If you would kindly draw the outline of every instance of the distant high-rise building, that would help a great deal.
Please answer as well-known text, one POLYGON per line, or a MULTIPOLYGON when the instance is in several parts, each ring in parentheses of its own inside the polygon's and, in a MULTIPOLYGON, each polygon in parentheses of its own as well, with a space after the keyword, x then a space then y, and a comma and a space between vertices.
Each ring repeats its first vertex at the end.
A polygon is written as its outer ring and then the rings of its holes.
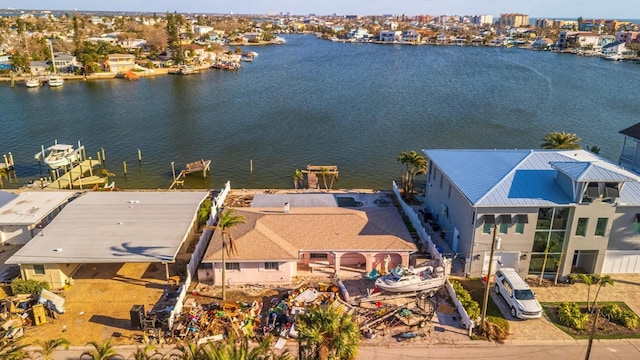
POLYGON ((493 24, 493 16, 491 15, 475 15, 471 17, 471 19, 472 23, 478 25, 489 25, 493 24))
POLYGON ((508 13, 506 14, 501 14, 500 16, 499 23, 501 26, 505 26, 520 27, 529 25, 529 16, 527 15, 516 13, 508 13))

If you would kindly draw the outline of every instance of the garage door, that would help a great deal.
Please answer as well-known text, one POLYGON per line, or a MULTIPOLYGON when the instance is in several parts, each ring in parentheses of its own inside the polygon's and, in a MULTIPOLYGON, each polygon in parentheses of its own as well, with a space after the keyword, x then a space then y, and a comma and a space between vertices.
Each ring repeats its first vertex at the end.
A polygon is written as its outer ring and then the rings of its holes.
POLYGON ((640 251, 607 251, 604 260, 602 274, 629 273, 640 273, 640 251))

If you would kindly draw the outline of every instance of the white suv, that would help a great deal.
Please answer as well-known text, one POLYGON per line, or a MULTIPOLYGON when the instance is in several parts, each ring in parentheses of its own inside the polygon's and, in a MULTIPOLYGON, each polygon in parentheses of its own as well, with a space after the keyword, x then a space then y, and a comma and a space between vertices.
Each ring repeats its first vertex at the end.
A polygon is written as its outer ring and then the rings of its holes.
POLYGON ((534 294, 528 285, 513 268, 500 268, 495 274, 495 292, 502 295, 509 307, 513 317, 523 319, 540 318, 542 315, 542 307, 536 299, 534 294))

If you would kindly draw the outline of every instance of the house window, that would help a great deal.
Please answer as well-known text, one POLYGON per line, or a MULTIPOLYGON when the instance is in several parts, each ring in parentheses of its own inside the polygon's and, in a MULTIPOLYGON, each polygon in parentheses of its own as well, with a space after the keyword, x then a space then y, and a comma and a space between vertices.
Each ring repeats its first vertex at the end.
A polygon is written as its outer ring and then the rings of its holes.
POLYGON ((586 236, 586 234, 588 223, 588 218, 579 218, 578 221, 575 234, 577 236, 586 236))
POLYGON ((493 225, 493 224, 488 223, 484 223, 483 228, 483 233, 485 234, 489 234, 491 233, 491 229, 493 225))
POLYGON ((278 271, 279 269, 279 263, 277 262, 265 262, 264 265, 264 269, 267 270, 278 271))
POLYGON ((605 234, 608 221, 608 218, 598 218, 598 219, 595 232, 595 236, 604 236, 605 234))
POLYGON ((507 234, 509 224, 507 223, 501 223, 499 226, 499 233, 502 234, 507 234))
POLYGON ((637 234, 640 233, 640 223, 636 222, 635 222, 633 226, 633 232, 637 234))
POLYGON ((311 253, 310 255, 310 259, 327 259, 328 257, 329 256, 325 253, 311 253))
POLYGON ((524 223, 517 222, 515 225, 515 233, 518 234, 523 234, 524 232, 524 223))
POLYGON ((35 275, 44 275, 45 273, 45 269, 44 265, 33 265, 33 270, 35 275))
POLYGON ((240 271, 240 263, 234 262, 227 262, 225 265, 225 269, 228 270, 236 271, 240 271))

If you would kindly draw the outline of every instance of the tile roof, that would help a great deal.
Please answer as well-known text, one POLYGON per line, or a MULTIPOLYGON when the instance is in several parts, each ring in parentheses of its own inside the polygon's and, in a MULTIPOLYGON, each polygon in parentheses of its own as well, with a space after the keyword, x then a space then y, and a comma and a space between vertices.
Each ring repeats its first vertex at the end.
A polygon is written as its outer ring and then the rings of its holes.
POLYGON ((620 131, 619 133, 633 138, 636 139, 640 140, 640 123, 638 123, 620 131))
MULTIPOLYGON (((289 213, 284 213, 282 208, 234 208, 234 215, 243 215, 247 221, 230 231, 237 245, 237 255, 232 255, 229 260, 257 261, 274 260, 297 260, 299 251, 406 251, 413 252, 417 249, 398 211, 393 207, 379 207, 363 208, 359 210, 336 207, 305 208, 293 207, 289 213)), ((211 262, 221 259, 221 233, 216 231, 202 261, 211 262)))

